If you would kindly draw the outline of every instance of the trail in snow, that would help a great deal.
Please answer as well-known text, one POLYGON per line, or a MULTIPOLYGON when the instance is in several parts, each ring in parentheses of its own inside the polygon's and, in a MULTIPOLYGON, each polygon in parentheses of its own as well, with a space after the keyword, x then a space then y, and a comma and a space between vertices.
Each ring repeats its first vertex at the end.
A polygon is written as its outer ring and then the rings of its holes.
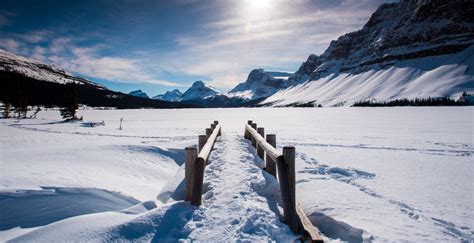
POLYGON ((279 190, 277 181, 270 175, 262 170, 259 166, 260 159, 255 154, 251 145, 240 136, 232 134, 224 134, 215 145, 215 150, 211 153, 210 164, 206 167, 204 180, 206 191, 203 195, 204 206, 197 210, 193 218, 197 229, 191 233, 188 238, 205 241, 232 241, 241 239, 256 240, 267 240, 288 241, 296 238, 285 224, 280 221, 279 190))
MULTIPOLYGON (((333 179, 340 182, 346 183, 357 188, 362 192, 372 197, 382 200, 387 203, 395 205, 400 208, 400 212, 406 215, 412 220, 419 221, 431 222, 444 233, 452 236, 457 237, 463 241, 473 241, 473 232, 469 227, 456 225, 446 220, 436 218, 424 215, 422 210, 416 208, 404 202, 394 199, 387 198, 380 193, 373 190, 366 186, 357 182, 358 179, 372 179, 376 177, 376 174, 357 169, 351 168, 330 167, 329 165, 322 164, 317 160, 308 156, 303 153, 297 153, 298 158, 308 164, 308 166, 304 166, 303 169, 297 172, 317 175, 321 175, 326 179, 333 179)), ((312 216, 318 221, 329 223, 325 218, 330 218, 319 212, 315 212, 312 216)), ((325 232, 324 228, 325 226, 320 224, 320 222, 316 222, 321 231, 329 236, 336 236, 331 234, 333 232, 325 232)), ((312 181, 309 179, 303 179, 296 182, 297 184, 312 181)), ((340 237, 338 238, 345 239, 340 237)))
MULTIPOLYGON (((435 143, 438 145, 448 146, 452 148, 462 148, 460 149, 433 149, 411 148, 395 147, 381 146, 377 146, 365 144, 349 145, 341 144, 319 143, 304 143, 292 142, 292 144, 296 146, 321 147, 335 147, 356 149, 360 149, 383 150, 401 151, 412 152, 418 152, 422 153, 431 154, 451 156, 471 156, 474 152, 470 145, 466 144, 461 144, 457 146, 453 145, 447 145, 440 143, 435 143)), ((426 143, 430 143, 429 141, 426 143)))

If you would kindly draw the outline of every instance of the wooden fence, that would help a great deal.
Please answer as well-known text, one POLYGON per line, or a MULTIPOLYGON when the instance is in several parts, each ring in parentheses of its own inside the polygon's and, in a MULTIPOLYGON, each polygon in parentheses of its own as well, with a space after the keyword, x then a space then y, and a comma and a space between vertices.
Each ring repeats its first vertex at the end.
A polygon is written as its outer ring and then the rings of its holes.
POLYGON ((218 121, 214 121, 210 128, 206 128, 205 131, 206 135, 198 135, 198 148, 191 146, 185 148, 185 201, 191 201, 191 205, 200 206, 202 202, 202 190, 203 186, 204 170, 206 165, 208 161, 209 156, 214 146, 217 137, 221 135, 221 127, 218 121))
POLYGON ((251 140, 252 145, 256 148, 258 156, 265 161, 266 171, 279 179, 280 190, 284 212, 284 222, 289 225, 290 229, 297 234, 303 234, 306 240, 313 242, 323 242, 322 238, 315 229, 301 206, 296 202, 295 191, 295 147, 291 146, 284 146, 281 154, 276 148, 276 134, 267 134, 265 139, 265 132, 263 127, 257 127, 257 124, 249 120, 245 127, 244 138, 251 140))

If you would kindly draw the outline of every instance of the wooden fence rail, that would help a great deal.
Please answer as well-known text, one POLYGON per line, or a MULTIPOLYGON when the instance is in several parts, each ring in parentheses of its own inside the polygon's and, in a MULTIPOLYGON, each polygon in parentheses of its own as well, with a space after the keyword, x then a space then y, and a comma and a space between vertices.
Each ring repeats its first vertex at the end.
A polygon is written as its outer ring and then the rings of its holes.
POLYGON ((267 134, 266 140, 264 137, 264 127, 257 127, 257 124, 249 120, 245 127, 244 138, 251 140, 252 144, 257 150, 257 154, 261 159, 265 159, 266 165, 265 170, 277 178, 277 170, 284 213, 284 222, 289 225, 290 229, 297 234, 303 234, 306 240, 313 242, 324 242, 311 223, 301 206, 296 202, 295 175, 295 147, 291 146, 284 146, 282 152, 279 152, 276 148, 276 134, 267 134))
POLYGON ((202 190, 203 186, 204 170, 211 152, 214 146, 217 137, 221 135, 221 127, 218 121, 214 121, 210 128, 205 128, 206 135, 199 135, 198 140, 198 148, 192 146, 185 148, 185 200, 190 201, 192 205, 200 206, 202 202, 202 190))

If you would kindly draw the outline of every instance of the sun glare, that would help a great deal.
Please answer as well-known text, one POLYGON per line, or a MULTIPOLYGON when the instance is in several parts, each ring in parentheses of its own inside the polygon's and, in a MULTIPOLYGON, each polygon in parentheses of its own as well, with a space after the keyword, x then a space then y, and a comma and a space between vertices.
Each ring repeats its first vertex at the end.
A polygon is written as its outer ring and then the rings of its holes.
POLYGON ((266 19, 271 17, 274 16, 276 9, 277 1, 273 0, 243 0, 242 3, 241 7, 243 16, 248 20, 257 20, 266 19))
POLYGON ((261 10, 270 8, 272 3, 272 0, 246 0, 245 2, 247 6, 250 10, 261 10))

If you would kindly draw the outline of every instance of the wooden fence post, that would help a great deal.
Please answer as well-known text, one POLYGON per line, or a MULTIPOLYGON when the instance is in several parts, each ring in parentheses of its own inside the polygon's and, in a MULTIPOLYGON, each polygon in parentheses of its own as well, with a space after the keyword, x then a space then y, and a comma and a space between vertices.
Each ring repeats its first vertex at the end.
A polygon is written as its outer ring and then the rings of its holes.
POLYGON ((196 160, 194 168, 193 183, 191 200, 191 204, 195 206, 199 206, 202 202, 201 197, 202 199, 202 194, 203 182, 204 172, 205 162, 203 158, 198 157, 196 160))
MULTIPOLYGON (((215 126, 216 126, 220 123, 218 121, 214 121, 215 126)), ((219 129, 218 136, 221 136, 221 129, 219 129)))
POLYGON ((210 135, 211 135, 213 131, 214 130, 210 128, 206 128, 205 132, 208 139, 210 135))
MULTIPOLYGON (((264 156, 265 152, 261 145, 258 142, 257 144, 257 153, 258 157, 261 157, 259 158, 264 159, 264 156)), ((264 139, 265 137, 264 133, 265 135, 264 129, 263 127, 259 127, 257 130, 258 134, 260 134, 264 139)))
POLYGON ((284 216, 285 224, 286 222, 294 233, 301 233, 302 231, 301 223, 298 215, 296 211, 295 186, 295 148, 292 146, 285 146, 283 149, 283 155, 278 157, 277 161, 278 169, 278 175, 280 182, 280 188, 282 199, 284 211, 284 216))
POLYGON ((195 147, 186 147, 185 150, 185 200, 190 202, 193 188, 193 176, 195 164, 196 159, 198 155, 197 148, 195 147))
MULTIPOLYGON (((251 135, 252 146, 255 147, 256 147, 256 139, 251 135)), ((252 123, 251 127, 256 130, 257 130, 257 123, 252 123)))
MULTIPOLYGON (((265 162, 266 160, 266 171, 276 177, 276 161, 272 160, 270 156, 269 157, 267 153, 266 157, 265 162)), ((266 136, 266 140, 269 144, 275 148, 276 148, 276 135, 274 134, 267 134, 266 136)))
POLYGON ((199 135, 198 138, 198 148, 200 152, 206 143, 207 141, 207 139, 208 137, 205 135, 199 135))
MULTIPOLYGON (((245 126, 244 137, 246 139, 250 139, 250 135, 249 132, 248 132, 246 127, 245 126)), ((247 124, 251 126, 252 124, 252 120, 248 120, 247 123, 247 124)))

